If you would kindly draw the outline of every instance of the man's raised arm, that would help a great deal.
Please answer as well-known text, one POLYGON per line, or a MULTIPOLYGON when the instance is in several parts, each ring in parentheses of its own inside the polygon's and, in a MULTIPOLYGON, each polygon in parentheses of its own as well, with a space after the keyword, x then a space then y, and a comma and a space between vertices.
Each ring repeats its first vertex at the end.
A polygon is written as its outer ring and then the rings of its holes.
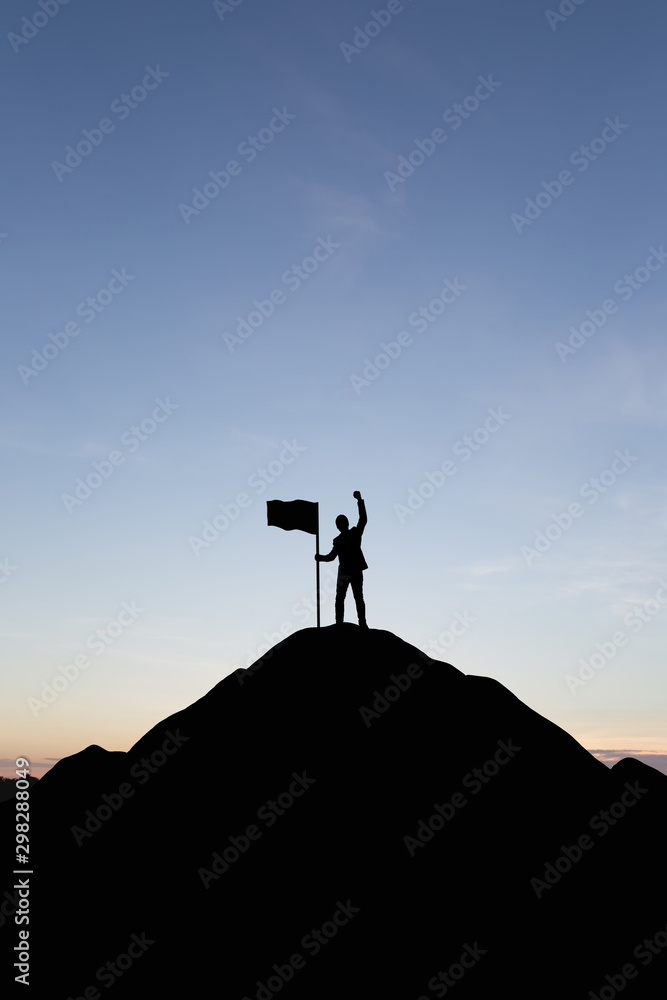
POLYGON ((359 518, 357 526, 361 535, 367 523, 367 516, 364 499, 362 499, 359 491, 355 491, 353 495, 358 504, 359 518))

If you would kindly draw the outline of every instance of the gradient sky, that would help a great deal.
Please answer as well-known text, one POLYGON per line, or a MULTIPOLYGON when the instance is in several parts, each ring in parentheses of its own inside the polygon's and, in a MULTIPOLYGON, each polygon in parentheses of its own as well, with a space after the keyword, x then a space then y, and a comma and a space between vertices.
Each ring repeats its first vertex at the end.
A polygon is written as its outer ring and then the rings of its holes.
MULTIPOLYGON (((159 720, 185 707, 289 631, 314 626, 314 536, 266 526, 266 500, 302 498, 320 503, 321 551, 328 552, 339 512, 356 518, 355 489, 367 504, 365 591, 368 621, 468 673, 492 676, 607 762, 630 752, 665 768, 667 569, 664 459, 667 224, 664 220, 664 4, 589 0, 556 17, 532 0, 409 0, 391 3, 236 0, 235 4, 165 0, 79 2, 7 0, 3 7, 4 175, 0 244, 5 315, 2 423, 4 529, 0 572, 5 658, 0 770, 9 775, 18 754, 31 759, 35 775, 91 743, 125 751, 159 720), (34 706, 63 667, 60 691, 50 705, 34 706)), ((323 588, 322 624, 333 623, 333 598, 323 588)), ((322 588, 337 570, 322 563, 322 588)))

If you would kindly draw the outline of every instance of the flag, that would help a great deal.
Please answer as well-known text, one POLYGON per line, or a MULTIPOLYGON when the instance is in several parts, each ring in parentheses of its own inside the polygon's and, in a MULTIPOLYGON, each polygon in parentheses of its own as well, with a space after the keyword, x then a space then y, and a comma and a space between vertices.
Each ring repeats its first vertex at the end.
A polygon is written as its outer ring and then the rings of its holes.
POLYGON ((273 500, 267 502, 267 525, 272 526, 277 526, 285 530, 292 530, 296 529, 314 534, 318 534, 318 503, 301 500, 287 502, 273 500))

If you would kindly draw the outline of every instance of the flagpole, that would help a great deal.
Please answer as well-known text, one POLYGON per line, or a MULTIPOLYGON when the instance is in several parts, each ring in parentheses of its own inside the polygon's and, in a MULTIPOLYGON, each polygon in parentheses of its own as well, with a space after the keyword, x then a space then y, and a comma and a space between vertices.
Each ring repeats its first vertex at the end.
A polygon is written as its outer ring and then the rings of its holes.
MULTIPOLYGON (((320 568, 319 559, 316 559, 316 585, 317 607, 317 627, 320 628, 320 568)), ((319 502, 317 506, 316 535, 316 556, 319 556, 319 502)))

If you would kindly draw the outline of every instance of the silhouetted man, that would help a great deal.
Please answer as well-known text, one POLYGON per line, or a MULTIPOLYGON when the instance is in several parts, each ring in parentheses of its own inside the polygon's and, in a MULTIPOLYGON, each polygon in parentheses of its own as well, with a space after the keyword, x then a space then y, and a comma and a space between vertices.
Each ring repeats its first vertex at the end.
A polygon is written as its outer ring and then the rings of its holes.
POLYGON ((348 585, 352 586, 360 627, 367 628, 363 595, 363 571, 368 568, 361 548, 361 539, 367 520, 365 504, 358 490, 352 493, 358 504, 359 518, 356 527, 349 528, 348 518, 342 514, 337 517, 335 523, 341 533, 333 539, 331 552, 327 555, 315 555, 317 561, 331 561, 338 557, 339 563, 335 604, 336 625, 342 625, 344 618, 344 603, 348 585))

